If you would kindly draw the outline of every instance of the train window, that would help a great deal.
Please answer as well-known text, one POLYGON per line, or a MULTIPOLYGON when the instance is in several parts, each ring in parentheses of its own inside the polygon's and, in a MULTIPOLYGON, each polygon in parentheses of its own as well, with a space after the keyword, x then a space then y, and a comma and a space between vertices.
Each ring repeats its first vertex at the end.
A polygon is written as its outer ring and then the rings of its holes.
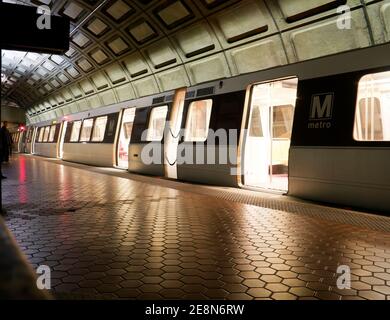
POLYGON ((252 112, 250 121, 249 132, 249 136, 252 137, 263 137, 263 133, 261 121, 260 111, 260 107, 256 105, 255 104, 252 108, 252 112))
POLYGON ((76 120, 73 124, 72 129, 70 141, 73 142, 77 142, 79 139, 80 130, 81 126, 81 120, 77 121, 76 120))
POLYGON ((284 105, 280 106, 273 106, 273 138, 278 139, 290 139, 292 132, 292 127, 294 112, 294 107, 291 105, 284 105))
POLYGON ((192 102, 189 107, 189 110, 186 123, 185 137, 185 141, 189 141, 200 142, 205 141, 207 138, 212 106, 212 99, 203 100, 192 102))
POLYGON ((80 136, 80 142, 86 142, 90 141, 93 124, 93 119, 85 119, 83 122, 83 123, 80 136))
POLYGON ((48 140, 50 130, 50 126, 46 126, 44 130, 43 141, 43 142, 47 142, 48 140))
POLYGON ((123 129, 124 139, 129 140, 130 140, 132 131, 133 124, 135 116, 135 108, 129 108, 124 111, 123 118, 122 123, 123 121, 123 129))
POLYGON ((106 136, 108 137, 112 137, 115 133, 116 126, 117 122, 117 118, 113 118, 111 114, 108 121, 107 132, 106 136))
POLYGON ((39 133, 38 142, 42 142, 43 141, 44 127, 40 127, 42 128, 39 128, 39 133))
POLYGON ((127 123, 123 123, 123 126, 125 139, 129 139, 131 138, 131 134, 133 125, 133 122, 125 122, 127 123))
POLYGON ((27 143, 31 143, 32 133, 32 128, 30 127, 27 132, 27 136, 26 141, 27 143))
POLYGON ((369 74, 362 77, 359 82, 356 108, 355 115, 355 120, 353 136, 355 140, 362 141, 390 141, 390 71, 371 74, 369 74))
POLYGON ((52 125, 50 128, 50 130, 48 142, 54 142, 55 133, 56 129, 56 125, 52 125))
POLYGON ((148 129, 147 136, 147 141, 161 141, 163 137, 165 126, 166 119, 168 110, 168 106, 164 105, 166 106, 157 107, 153 108, 151 112, 148 129))
POLYGON ((93 130, 92 137, 92 141, 96 142, 100 142, 104 140, 104 136, 107 122, 108 117, 107 116, 97 117, 96 119, 93 130))

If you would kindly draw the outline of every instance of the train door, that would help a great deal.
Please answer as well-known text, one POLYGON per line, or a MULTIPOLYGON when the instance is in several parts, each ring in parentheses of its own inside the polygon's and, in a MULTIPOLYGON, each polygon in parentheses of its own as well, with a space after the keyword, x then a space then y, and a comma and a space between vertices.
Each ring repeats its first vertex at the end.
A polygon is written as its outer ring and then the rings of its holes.
POLYGON ((27 135, 25 144, 26 148, 26 153, 30 154, 31 152, 31 144, 33 133, 34 128, 31 126, 29 126, 27 130, 27 135))
POLYGON ((15 133, 15 137, 13 143, 13 148, 15 152, 18 152, 19 141, 19 137, 20 133, 19 131, 15 133))
POLYGON ((26 127, 26 132, 24 144, 24 151, 25 153, 29 153, 29 142, 31 135, 31 127, 26 127))
POLYGON ((68 121, 63 121, 61 124, 60 134, 59 139, 59 143, 57 151, 57 158, 62 159, 63 157, 63 149, 64 141, 66 133, 68 121))
POLYGON ((120 131, 117 146, 117 158, 116 165, 121 168, 128 169, 128 161, 129 147, 132 131, 135 115, 136 108, 135 107, 122 110, 122 113, 120 131))
POLYGON ((24 135, 24 131, 20 131, 19 133, 18 144, 17 150, 19 153, 23 153, 23 144, 24 138, 23 140, 24 135))
POLYGON ((34 154, 35 152, 35 144, 37 137, 38 127, 34 127, 33 130, 33 134, 31 144, 31 154, 34 154))
POLYGON ((291 78, 281 80, 258 84, 251 87, 251 96, 249 108, 249 116, 245 132, 244 149, 242 165, 242 170, 244 181, 244 185, 248 186, 287 191, 288 187, 288 157, 291 138, 293 120, 297 89, 298 78, 291 78))
POLYGON ((26 153, 26 145, 27 141, 28 129, 27 130, 26 128, 22 130, 21 148, 20 152, 22 153, 26 153))
POLYGON ((170 115, 167 125, 166 130, 166 136, 164 140, 164 157, 165 177, 173 179, 177 179, 177 150, 180 137, 180 133, 183 113, 184 105, 186 94, 186 88, 183 88, 176 90, 170 115))

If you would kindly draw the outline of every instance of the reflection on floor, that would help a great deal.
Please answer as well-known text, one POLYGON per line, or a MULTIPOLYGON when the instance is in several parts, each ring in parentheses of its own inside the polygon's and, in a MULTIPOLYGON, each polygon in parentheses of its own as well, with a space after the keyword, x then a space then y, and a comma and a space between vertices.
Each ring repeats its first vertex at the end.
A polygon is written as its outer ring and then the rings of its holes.
POLYGON ((266 189, 264 190, 274 191, 287 192, 288 188, 288 176, 284 174, 277 175, 275 174, 270 177, 268 181, 263 183, 254 181, 252 179, 252 181, 248 187, 259 188, 266 189))
POLYGON ((346 220, 339 220, 343 210, 286 200, 277 195, 264 195, 258 206, 239 201, 239 191, 224 190, 222 194, 212 195, 205 187, 182 184, 176 188, 177 182, 164 182, 146 177, 137 177, 120 171, 125 178, 111 174, 103 174, 92 168, 87 170, 82 167, 20 154, 2 168, 8 179, 3 182, 4 207, 9 211, 5 222, 34 268, 44 264, 52 268, 52 293, 61 298, 107 298, 250 299, 385 299, 390 297, 390 234, 387 228, 390 219, 346 211, 346 220), (347 265, 351 271, 351 289, 337 289, 338 265, 347 265))

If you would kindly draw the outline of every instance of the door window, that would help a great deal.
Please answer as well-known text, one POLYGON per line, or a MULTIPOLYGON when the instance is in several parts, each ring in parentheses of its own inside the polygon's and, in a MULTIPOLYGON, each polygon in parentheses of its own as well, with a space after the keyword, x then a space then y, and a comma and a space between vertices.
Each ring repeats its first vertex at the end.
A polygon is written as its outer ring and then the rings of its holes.
POLYGON ((48 142, 48 139, 50 130, 50 126, 46 126, 44 130, 43 142, 48 142))
POLYGON ((104 136, 107 122, 107 116, 97 117, 96 119, 93 130, 92 137, 92 141, 96 142, 100 142, 104 140, 104 136))
POLYGON ((80 136, 80 142, 86 142, 90 141, 93 124, 93 119, 85 119, 83 122, 83 123, 80 136))
POLYGON ((212 106, 212 99, 202 100, 193 102, 190 104, 187 118, 185 134, 185 141, 201 142, 207 139, 212 106))
POLYGON ((162 106, 160 107, 156 107, 152 109, 149 122, 147 137, 147 141, 161 141, 163 137, 165 126, 168 109, 168 106, 162 106))
POLYGON ((54 142, 55 133, 56 129, 56 125, 52 125, 51 127, 50 125, 50 130, 48 142, 54 142))
POLYGON ((119 139, 118 146, 118 167, 128 168, 128 150, 131 137, 132 130, 135 116, 135 112, 136 108, 129 108, 123 111, 122 122, 119 139))
POLYGON ((42 142, 43 140, 44 131, 44 127, 40 127, 42 128, 39 128, 39 133, 38 142, 42 142))
POLYGON ((77 142, 79 139, 81 124, 81 120, 79 120, 74 122, 72 128, 70 141, 73 142, 77 142))

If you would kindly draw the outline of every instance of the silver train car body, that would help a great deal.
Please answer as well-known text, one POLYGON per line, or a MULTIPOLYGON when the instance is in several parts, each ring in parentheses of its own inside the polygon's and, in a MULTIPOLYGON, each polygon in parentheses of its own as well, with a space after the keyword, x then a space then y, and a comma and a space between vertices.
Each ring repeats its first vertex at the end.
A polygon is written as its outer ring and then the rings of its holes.
MULTIPOLYGON (((390 67, 390 43, 379 46, 357 50, 211 82, 69 115, 55 120, 60 127, 54 146, 40 146, 38 132, 33 135, 30 150, 35 149, 33 153, 91 165, 124 168, 135 173, 153 175, 190 182, 285 192, 289 195, 322 202, 390 212, 390 170, 388 164, 390 157, 390 146, 389 135, 390 121, 389 100, 380 101, 381 97, 365 96, 358 84, 370 77, 367 83, 383 83, 388 86, 390 67), (368 121, 367 115, 379 111, 383 136, 379 139, 373 125, 363 126, 363 120, 368 121), (236 132, 236 139, 229 138, 209 140, 210 132, 231 130, 236 132), (153 150, 154 145, 161 151, 158 155, 152 154, 158 163, 150 163, 144 160, 145 148, 153 150), (193 161, 181 162, 183 149, 193 156, 193 161), (190 128, 198 126, 190 136, 180 135, 181 130, 190 128), (99 126, 104 123, 104 133, 98 132, 99 126), (72 132, 76 122, 80 132, 72 132)), ((50 121, 34 124, 37 128, 53 125, 50 121)), ((390 92, 382 96, 388 100, 390 92)))
POLYGON ((59 157, 58 149, 59 147, 59 131, 63 124, 53 124, 45 126, 36 127, 34 130, 35 134, 35 140, 33 144, 27 142, 26 149, 31 150, 33 154, 50 158, 55 158, 59 157))

